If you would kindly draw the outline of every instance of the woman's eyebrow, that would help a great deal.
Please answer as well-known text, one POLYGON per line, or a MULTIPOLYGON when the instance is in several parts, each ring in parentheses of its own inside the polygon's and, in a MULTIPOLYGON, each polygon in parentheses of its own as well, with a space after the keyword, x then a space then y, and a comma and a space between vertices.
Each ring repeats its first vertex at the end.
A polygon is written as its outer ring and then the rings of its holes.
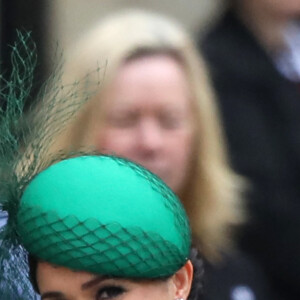
POLYGON ((60 300, 64 298, 64 294, 63 293, 54 291, 55 292, 47 292, 42 294, 41 296, 41 300, 48 299, 60 299, 60 300))
POLYGON ((106 276, 98 276, 94 278, 93 279, 82 284, 81 289, 83 290, 88 289, 102 281, 108 279, 112 277, 106 276))

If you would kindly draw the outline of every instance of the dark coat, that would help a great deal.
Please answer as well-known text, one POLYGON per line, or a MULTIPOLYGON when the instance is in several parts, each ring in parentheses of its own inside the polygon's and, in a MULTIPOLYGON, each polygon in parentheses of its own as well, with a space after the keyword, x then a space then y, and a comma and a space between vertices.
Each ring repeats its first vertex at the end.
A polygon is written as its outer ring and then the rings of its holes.
POLYGON ((204 55, 207 60, 218 99, 229 147, 230 157, 235 170, 246 177, 250 181, 252 188, 248 195, 248 200, 250 215, 250 221, 244 230, 240 240, 241 248, 257 259, 263 267, 271 281, 273 289, 281 300, 300 300, 300 85, 289 81, 278 72, 271 59, 254 37, 232 12, 228 12, 220 21, 205 37, 199 44, 204 55))
POLYGON ((275 300, 271 297, 266 278, 259 265, 248 257, 242 253, 234 252, 229 255, 224 255, 221 261, 214 265, 207 263, 205 265, 203 296, 202 300, 275 300))

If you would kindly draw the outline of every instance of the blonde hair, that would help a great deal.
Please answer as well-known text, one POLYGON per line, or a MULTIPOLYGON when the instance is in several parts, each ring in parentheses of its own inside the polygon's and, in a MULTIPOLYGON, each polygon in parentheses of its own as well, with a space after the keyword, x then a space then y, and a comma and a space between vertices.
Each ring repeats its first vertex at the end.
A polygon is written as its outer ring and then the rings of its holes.
MULTIPOLYGON (((169 53, 177 57, 185 69, 194 99, 196 127, 194 167, 188 179, 184 193, 180 197, 188 213, 194 235, 200 243, 202 252, 208 259, 213 260, 217 258, 219 253, 228 247, 231 241, 231 230, 233 226, 239 224, 244 218, 241 206, 240 190, 242 184, 240 178, 233 173, 228 164, 223 135, 205 64, 196 49, 190 36, 177 24, 162 16, 151 13, 133 10, 121 13, 111 17, 98 25, 77 44, 73 48, 68 57, 64 74, 64 82, 71 82, 94 70, 97 64, 101 66, 107 62, 107 66, 103 86, 111 80, 120 65, 138 53, 169 53)), ((58 141, 59 148, 66 147, 78 148, 84 145, 92 144, 92 137, 95 133, 95 129, 91 123, 95 102, 99 102, 101 92, 82 109, 76 119, 64 133, 58 141)), ((101 111, 97 110, 98 118, 102 120, 101 111)))

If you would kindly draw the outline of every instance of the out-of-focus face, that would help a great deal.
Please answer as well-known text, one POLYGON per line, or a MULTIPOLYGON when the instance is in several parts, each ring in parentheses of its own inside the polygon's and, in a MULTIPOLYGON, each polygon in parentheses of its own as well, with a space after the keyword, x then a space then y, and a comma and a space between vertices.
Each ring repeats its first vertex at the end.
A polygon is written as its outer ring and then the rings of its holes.
POLYGON ((162 178, 178 194, 184 187, 185 181, 190 171, 194 136, 194 126, 191 97, 185 72, 180 64, 172 56, 162 55, 154 55, 135 59, 124 64, 118 71, 115 79, 105 95, 106 111, 107 119, 103 130, 98 134, 96 143, 98 150, 122 156, 141 164, 162 178))
MULTIPOLYGON (((37 281, 42 300, 107 300, 111 299, 118 300, 154 300, 172 300, 179 298, 183 295, 188 294, 190 288, 191 280, 183 273, 175 278, 174 276, 167 280, 163 281, 135 281, 123 279, 116 279, 102 276, 98 276, 90 273, 75 271, 62 267, 55 266, 45 262, 39 262, 37 269, 37 281)), ((182 271, 178 272, 185 272, 184 268, 182 271)))

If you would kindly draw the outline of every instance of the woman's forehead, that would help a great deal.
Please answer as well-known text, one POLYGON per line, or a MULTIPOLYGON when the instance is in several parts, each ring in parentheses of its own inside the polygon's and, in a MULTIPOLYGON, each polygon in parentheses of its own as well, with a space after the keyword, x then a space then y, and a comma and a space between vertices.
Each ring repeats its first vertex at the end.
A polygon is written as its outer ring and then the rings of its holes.
POLYGON ((107 90, 105 94, 108 99, 109 106, 115 104, 121 107, 128 104, 134 104, 137 100, 150 104, 157 100, 160 105, 169 104, 182 106, 187 102, 186 98, 189 98, 190 91, 185 72, 178 62, 171 57, 165 56, 156 56, 152 57, 147 57, 128 62, 119 69, 107 90))

